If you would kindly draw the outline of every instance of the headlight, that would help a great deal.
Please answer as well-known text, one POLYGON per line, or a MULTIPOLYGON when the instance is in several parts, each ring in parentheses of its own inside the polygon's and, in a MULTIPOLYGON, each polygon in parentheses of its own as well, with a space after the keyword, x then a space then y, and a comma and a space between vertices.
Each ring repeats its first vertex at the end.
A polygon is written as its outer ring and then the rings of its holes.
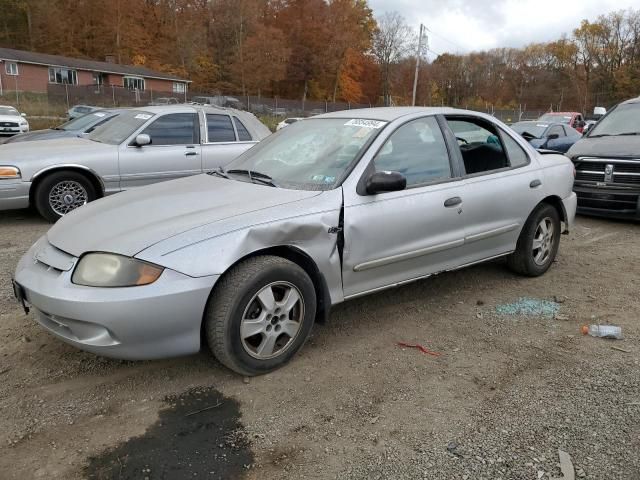
POLYGON ((124 287, 146 285, 155 282, 163 271, 162 267, 132 258, 115 254, 101 253, 92 253, 82 256, 72 276, 72 282, 79 285, 98 287, 124 287))
POLYGON ((18 124, 21 126, 28 126, 28 122, 26 121, 22 121, 18 124))
POLYGON ((0 179, 17 179, 21 178, 20 170, 18 168, 10 166, 0 166, 0 179))

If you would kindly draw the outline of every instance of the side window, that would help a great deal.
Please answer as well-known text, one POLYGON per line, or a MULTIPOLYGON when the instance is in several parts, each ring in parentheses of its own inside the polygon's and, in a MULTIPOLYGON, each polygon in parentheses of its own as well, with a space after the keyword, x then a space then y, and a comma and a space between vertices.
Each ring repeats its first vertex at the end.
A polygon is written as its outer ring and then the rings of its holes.
POLYGON ((250 141, 253 139, 252 138, 245 126, 238 118, 234 116, 233 119, 237 132, 239 141, 250 141))
POLYGON ((396 171, 402 173, 407 178, 407 187, 443 179, 451 178, 451 173, 449 157, 445 142, 437 121, 434 117, 426 117, 409 122, 397 129, 390 137, 373 161, 376 171, 396 171))
POLYGON ((548 135, 556 134, 560 137, 562 137, 566 136, 565 132, 562 126, 558 125, 555 125, 550 128, 548 135))
POLYGON ((232 142, 236 141, 235 133, 229 115, 213 114, 206 114, 207 121, 208 137, 208 142, 232 142))
POLYGON ((187 145, 199 143, 197 113, 176 113, 174 114, 168 114, 160 117, 147 127, 142 133, 150 135, 152 145, 156 146, 161 145, 187 145))
POLYGON ((501 142, 496 127, 489 122, 473 118, 447 118, 448 125, 456 137, 464 163, 465 170, 468 175, 490 172, 508 167, 509 163, 501 142))
POLYGON ((529 158, 525 150, 514 140, 508 134, 504 133, 502 134, 503 140, 509 159, 511 167, 520 167, 529 164, 529 158))

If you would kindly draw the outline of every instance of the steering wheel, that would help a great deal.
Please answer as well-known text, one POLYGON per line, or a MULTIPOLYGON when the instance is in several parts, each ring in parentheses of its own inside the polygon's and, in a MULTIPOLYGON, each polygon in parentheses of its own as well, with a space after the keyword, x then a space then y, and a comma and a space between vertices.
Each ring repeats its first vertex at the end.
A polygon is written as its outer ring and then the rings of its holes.
POLYGON ((468 146, 469 142, 466 139, 459 137, 456 136, 455 138, 460 142, 464 143, 462 144, 467 144, 468 146))

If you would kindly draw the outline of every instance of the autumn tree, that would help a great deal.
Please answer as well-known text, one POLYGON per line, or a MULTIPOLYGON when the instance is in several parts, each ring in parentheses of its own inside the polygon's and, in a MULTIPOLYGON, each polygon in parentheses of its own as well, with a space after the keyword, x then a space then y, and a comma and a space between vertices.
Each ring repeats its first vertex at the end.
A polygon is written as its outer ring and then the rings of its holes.
POLYGON ((380 67, 381 72, 382 90, 382 94, 384 105, 387 106, 391 104, 391 81, 392 67, 400 61, 403 57, 409 53, 414 39, 412 30, 407 24, 405 19, 398 12, 392 12, 383 15, 377 19, 377 27, 373 33, 372 51, 380 67))

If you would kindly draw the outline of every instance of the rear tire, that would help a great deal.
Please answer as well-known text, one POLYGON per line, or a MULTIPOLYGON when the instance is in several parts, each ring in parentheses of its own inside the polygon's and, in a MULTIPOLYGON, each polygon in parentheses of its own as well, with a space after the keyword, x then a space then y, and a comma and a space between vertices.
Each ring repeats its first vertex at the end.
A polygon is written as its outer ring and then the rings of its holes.
POLYGON ((557 253, 560 240, 561 228, 560 215, 554 207, 542 202, 530 215, 519 237, 515 251, 507 259, 508 266, 515 272, 522 275, 534 277, 544 274, 553 262, 557 253))
POLYGON ((217 359, 224 365, 242 375, 253 376, 270 372, 286 364, 304 344, 314 323, 316 308, 316 296, 313 283, 305 271, 298 265, 281 257, 271 256, 260 256, 247 259, 235 266, 223 276, 215 287, 207 305, 204 321, 204 328, 208 345, 217 359))
POLYGON ((97 197, 96 189, 90 180, 84 175, 80 173, 72 171, 60 171, 49 174, 37 185, 34 197, 36 209, 44 218, 53 223, 66 214, 96 199, 97 197))

